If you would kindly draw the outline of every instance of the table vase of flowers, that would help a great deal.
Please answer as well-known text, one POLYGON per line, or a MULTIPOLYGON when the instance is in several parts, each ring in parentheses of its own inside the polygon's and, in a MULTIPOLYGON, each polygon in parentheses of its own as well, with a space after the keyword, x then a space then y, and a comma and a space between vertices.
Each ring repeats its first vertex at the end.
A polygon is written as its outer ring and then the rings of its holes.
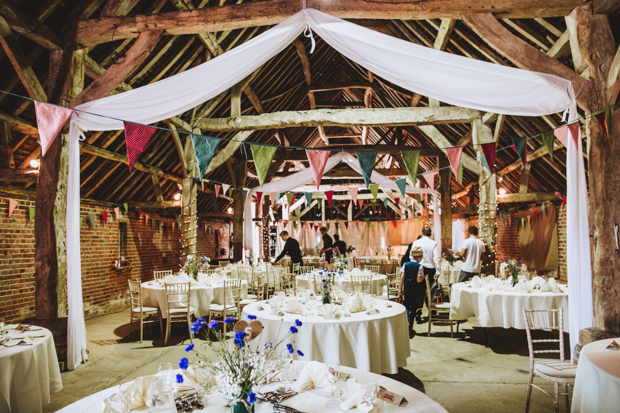
POLYGON ((375 256, 378 256, 381 250, 381 248, 377 245, 376 245, 372 247, 373 253, 374 251, 375 256))
POLYGON ((386 248, 387 255, 388 259, 388 262, 391 262, 392 254, 392 248, 393 247, 389 246, 387 247, 386 248))
POLYGON ((210 259, 207 257, 197 257, 191 254, 188 254, 185 261, 181 266, 184 271, 188 274, 191 274, 194 279, 197 280, 198 274, 202 269, 208 269, 210 265, 210 259))
POLYGON ((318 274, 325 277, 322 280, 322 298, 323 296, 322 303, 323 305, 331 303, 330 296, 331 292, 335 283, 334 273, 323 268, 318 274))
POLYGON ((513 259, 502 259, 499 270, 500 275, 506 279, 512 278, 512 288, 519 282, 519 278, 527 279, 529 275, 529 272, 526 266, 520 261, 513 259))
MULTIPOLYGON (((191 343, 185 351, 195 353, 199 360, 199 366, 209 374, 231 406, 231 413, 254 413, 257 396, 253 390, 274 379, 289 361, 278 356, 277 348, 291 336, 298 333, 298 327, 302 327, 302 322, 298 320, 277 343, 267 343, 261 348, 251 342, 262 333, 263 325, 252 315, 248 315, 249 322, 244 320, 237 321, 233 328, 235 335, 233 341, 226 341, 224 335, 215 330, 221 323, 217 321, 212 321, 207 325, 205 318, 200 318, 191 325, 190 329, 194 335, 202 333, 212 351, 208 354, 191 343), (211 342, 208 333, 210 329, 214 331, 217 341, 211 342)), ((187 370, 190 361, 186 358, 182 358, 179 364, 182 370, 187 370)), ((292 355, 295 351, 292 344, 287 344, 287 349, 292 355)), ((177 383, 183 383, 183 374, 177 374, 177 383)), ((224 320, 225 324, 232 324, 235 318, 231 317, 224 320)), ((303 356, 302 352, 297 350, 298 355, 303 356)))
POLYGON ((335 265, 335 269, 342 271, 346 270, 348 267, 348 263, 347 258, 346 258, 342 256, 338 256, 334 263, 335 265))

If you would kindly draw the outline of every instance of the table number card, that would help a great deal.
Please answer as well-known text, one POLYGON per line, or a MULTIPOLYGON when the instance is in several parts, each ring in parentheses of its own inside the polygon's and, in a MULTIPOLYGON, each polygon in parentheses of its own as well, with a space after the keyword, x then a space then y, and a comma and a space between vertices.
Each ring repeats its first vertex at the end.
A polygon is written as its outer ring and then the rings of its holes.
POLYGON ((407 400, 401 395, 391 392, 380 386, 379 391, 377 394, 378 398, 386 402, 399 407, 402 403, 407 403, 407 400))
POLYGON ((340 319, 341 315, 340 313, 334 313, 336 314, 332 314, 326 315, 324 316, 324 320, 335 320, 340 319))
POLYGON ((620 344, 613 340, 607 347, 607 349, 619 351, 617 350, 620 350, 620 344))
POLYGON ((380 311, 379 310, 375 308, 376 309, 367 309, 369 310, 365 313, 368 315, 375 315, 380 313, 380 311))
POLYGON ((285 315, 283 311, 279 310, 272 310, 270 314, 271 315, 277 316, 281 317, 285 315))

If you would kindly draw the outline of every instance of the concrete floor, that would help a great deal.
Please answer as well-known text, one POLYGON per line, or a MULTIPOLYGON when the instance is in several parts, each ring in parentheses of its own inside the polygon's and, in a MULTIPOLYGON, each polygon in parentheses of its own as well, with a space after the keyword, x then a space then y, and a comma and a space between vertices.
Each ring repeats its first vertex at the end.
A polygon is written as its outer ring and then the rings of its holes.
MULTIPOLYGON (((411 352, 407 367, 392 377, 421 391, 453 413, 484 412, 524 412, 529 368, 529 361, 525 331, 518 330, 487 329, 489 347, 485 347, 484 331, 473 317, 461 326, 460 333, 451 339, 448 326, 433 326, 431 337, 426 337, 428 323, 416 325, 417 335, 410 340, 411 352)), ((189 342, 187 331, 180 323, 173 328, 173 339, 166 348, 159 334, 159 326, 153 326, 153 335, 145 328, 145 341, 140 344, 138 331, 134 330, 131 341, 126 338, 129 328, 129 310, 118 313, 86 320, 87 336, 90 360, 75 371, 62 373, 64 390, 52 395, 51 403, 44 408, 44 412, 54 412, 63 407, 91 394, 118 384, 123 380, 156 373, 160 362, 171 362, 175 367, 185 354, 184 348, 189 342)), ((534 390, 530 409, 532 413, 553 411, 553 400, 542 393, 534 390)), ((545 385, 545 389, 552 392, 553 386, 545 385)), ((537 378, 539 384, 545 382, 537 378)), ((560 408, 565 409, 561 401, 560 408)))

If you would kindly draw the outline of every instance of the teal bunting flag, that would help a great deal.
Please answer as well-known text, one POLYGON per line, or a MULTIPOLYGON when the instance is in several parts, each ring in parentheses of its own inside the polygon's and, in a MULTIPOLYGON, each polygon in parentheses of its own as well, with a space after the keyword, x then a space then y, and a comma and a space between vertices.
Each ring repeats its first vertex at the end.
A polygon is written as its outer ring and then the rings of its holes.
POLYGON ((407 196, 406 195, 405 191, 406 189, 406 178, 402 178, 395 181, 403 197, 407 196))
POLYGON ((313 193, 311 192, 305 192, 304 194, 306 198, 308 206, 311 204, 312 200, 313 193))
POLYGON ((275 199, 275 203, 277 203, 281 197, 281 194, 279 193, 278 192, 275 199))
POLYGON ((249 191, 250 190, 244 189, 242 190, 243 198, 243 202, 245 203, 247 195, 249 191))
POLYGON ((388 198, 384 198, 383 201, 385 209, 386 207, 387 209, 389 200, 388 198))
POLYGON ((377 154, 377 151, 361 151, 356 153, 357 157, 367 189, 369 189, 370 181, 371 174, 374 167, 377 154))
POLYGON ((512 139, 514 147, 524 167, 527 163, 527 149, 526 138, 524 137, 517 137, 519 138, 514 138, 512 139))
POLYGON ((192 141, 194 146, 194 150, 200 174, 200 179, 202 179, 206 172, 212 159, 215 155, 215 151, 221 140, 222 139, 209 136, 193 134, 191 134, 192 141))

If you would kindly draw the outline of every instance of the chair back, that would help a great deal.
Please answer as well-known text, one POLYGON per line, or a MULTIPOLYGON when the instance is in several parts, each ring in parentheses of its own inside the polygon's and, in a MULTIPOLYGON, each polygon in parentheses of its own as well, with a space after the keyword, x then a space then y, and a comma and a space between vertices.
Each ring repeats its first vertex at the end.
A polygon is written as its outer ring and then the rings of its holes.
POLYGON ((387 286, 386 284, 387 292, 387 298, 389 302, 392 298, 397 299, 399 294, 400 285, 400 281, 401 273, 395 273, 387 274, 386 278, 387 286))
POLYGON ((283 291, 289 295, 291 295, 295 296, 296 294, 296 275, 292 273, 283 273, 281 276, 281 282, 283 291))
POLYGON ((170 275, 172 275, 173 271, 171 270, 167 270, 163 271, 154 271, 154 279, 157 280, 162 279, 167 276, 170 275))
POLYGON ((293 263, 292 266, 292 272, 296 274, 298 274, 300 273, 300 269, 301 265, 300 263, 293 263))
POLYGON ((182 315, 178 313, 176 315, 180 315, 183 317, 189 316, 190 308, 190 303, 191 283, 167 283, 163 286, 165 286, 166 295, 169 317, 173 316, 170 312, 171 309, 186 309, 188 314, 182 315))
POLYGON ((230 261, 226 260, 227 261, 220 260, 218 263, 219 267, 225 267, 229 265, 230 263, 230 261))
POLYGON ((364 270, 368 270, 372 272, 372 273, 379 274, 380 270, 380 265, 370 265, 366 264, 365 266, 364 264, 364 270))
POLYGON ((128 281, 131 306, 132 309, 141 308, 142 306, 141 287, 141 283, 137 280, 133 280, 129 279, 128 281))
POLYGON ((351 276, 352 286, 353 290, 358 291, 358 286, 360 291, 368 294, 372 294, 372 275, 363 275, 357 276, 353 275, 351 276))
POLYGON ((302 266, 298 268, 300 269, 299 270, 300 274, 306 274, 311 273, 314 269, 314 267, 312 266, 302 266))
POLYGON ((524 308, 523 313, 526 326, 526 330, 530 360, 530 364, 533 366, 535 354, 548 353, 559 353, 560 361, 565 361, 564 350, 563 308, 542 310, 528 310, 524 308), (554 330, 559 330, 559 339, 539 339, 533 340, 531 334, 531 330, 541 330, 550 332, 554 330), (539 349, 535 344, 542 343, 559 343, 559 349, 548 349, 548 345, 545 349, 539 349))
POLYGON ((257 301, 262 301, 267 299, 267 273, 261 273, 256 277, 257 279, 257 286, 256 291, 257 301))

